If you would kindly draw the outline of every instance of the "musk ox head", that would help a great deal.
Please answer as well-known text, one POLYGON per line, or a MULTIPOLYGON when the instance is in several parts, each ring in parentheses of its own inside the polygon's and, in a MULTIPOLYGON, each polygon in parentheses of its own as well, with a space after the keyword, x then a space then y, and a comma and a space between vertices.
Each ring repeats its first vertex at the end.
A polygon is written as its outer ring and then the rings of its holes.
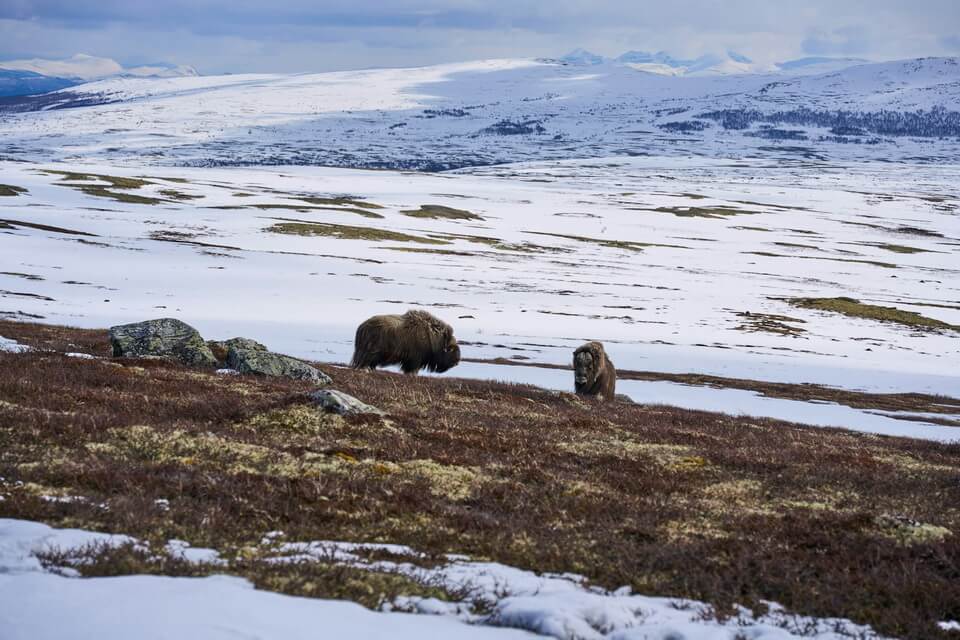
POLYGON ((356 333, 352 366, 358 368, 372 368, 399 364, 405 373, 413 373, 423 369, 438 372, 445 372, 460 363, 460 350, 450 325, 424 311, 412 310, 402 315, 383 315, 371 317, 359 326, 356 333))
MULTIPOLYGON (((437 330, 435 341, 432 341, 429 357, 426 367, 431 371, 442 373, 454 367, 459 364, 461 355, 459 346, 453 334, 452 328, 444 323, 443 326, 437 330)), ((432 320, 440 323, 442 322, 431 316, 432 320)))
POLYGON ((598 342, 588 342, 576 349, 574 353, 573 362, 575 378, 575 390, 577 394, 600 396, 607 400, 613 400, 616 375, 612 362, 606 354, 603 345, 598 342))

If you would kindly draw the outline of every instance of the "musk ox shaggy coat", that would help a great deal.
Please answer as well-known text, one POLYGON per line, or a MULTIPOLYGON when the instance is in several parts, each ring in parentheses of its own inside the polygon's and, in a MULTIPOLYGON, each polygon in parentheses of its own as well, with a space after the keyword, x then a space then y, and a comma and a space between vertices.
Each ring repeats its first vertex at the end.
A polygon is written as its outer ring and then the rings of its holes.
POLYGON ((382 315, 374 316, 363 322, 356 331, 354 352, 351 364, 353 368, 371 368, 399 364, 405 373, 414 373, 425 368, 435 372, 445 372, 460 362, 460 350, 450 325, 424 311, 411 310, 402 315, 382 315))
POLYGON ((604 401, 613 401, 615 394, 616 371, 612 362, 606 354, 603 345, 599 342, 587 342, 575 350, 573 360, 575 376, 575 390, 577 394, 591 396, 595 396, 604 401))

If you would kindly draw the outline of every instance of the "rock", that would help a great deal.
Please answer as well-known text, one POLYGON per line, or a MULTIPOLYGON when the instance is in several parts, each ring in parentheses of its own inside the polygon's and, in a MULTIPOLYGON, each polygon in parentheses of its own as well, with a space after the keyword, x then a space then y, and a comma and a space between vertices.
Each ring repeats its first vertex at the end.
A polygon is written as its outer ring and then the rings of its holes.
POLYGON ((621 403, 626 404, 636 404, 634 400, 629 396, 618 392, 615 396, 615 400, 621 403))
POLYGON ((260 351, 268 351, 266 346, 252 339, 240 337, 236 337, 223 341, 207 341, 207 344, 219 363, 226 363, 228 356, 229 350, 232 346, 241 349, 260 351))
POLYGON ((321 385, 332 383, 331 378, 314 367, 292 357, 272 353, 260 348, 243 348, 235 346, 229 347, 226 361, 229 367, 236 370, 242 374, 252 374, 273 377, 286 377, 298 380, 306 380, 321 385))
POLYGON ((140 358, 149 357, 171 359, 192 367, 216 367, 217 360, 198 332, 191 326, 179 320, 171 318, 159 319, 111 327, 109 333, 114 357, 140 358))
POLYGON ((324 409, 329 412, 345 415, 367 414, 386 415, 386 412, 371 405, 365 403, 352 396, 337 390, 325 390, 314 391, 309 397, 324 409))

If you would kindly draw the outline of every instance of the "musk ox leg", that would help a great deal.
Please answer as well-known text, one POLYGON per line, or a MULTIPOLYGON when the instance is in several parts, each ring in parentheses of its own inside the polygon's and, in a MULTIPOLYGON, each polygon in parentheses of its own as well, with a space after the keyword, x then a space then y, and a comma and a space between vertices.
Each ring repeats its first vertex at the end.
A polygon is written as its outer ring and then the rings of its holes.
POLYGON ((410 375, 417 375, 419 371, 424 366, 418 361, 410 360, 408 359, 401 362, 401 368, 404 373, 410 375))

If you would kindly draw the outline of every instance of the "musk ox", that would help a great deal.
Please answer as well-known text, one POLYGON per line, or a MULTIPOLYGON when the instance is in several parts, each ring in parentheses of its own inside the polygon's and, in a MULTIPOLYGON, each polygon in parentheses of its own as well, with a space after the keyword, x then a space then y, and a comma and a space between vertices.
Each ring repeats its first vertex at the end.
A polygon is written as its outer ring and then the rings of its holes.
POLYGON ((355 368, 374 368, 388 365, 399 364, 405 373, 414 373, 425 368, 435 372, 445 372, 458 364, 460 360, 460 350, 450 325, 424 311, 411 310, 402 315, 380 315, 369 318, 358 327, 355 337, 355 348, 351 364, 355 368))
POLYGON ((616 371, 612 362, 606 354, 603 345, 599 342, 592 341, 584 344, 575 350, 573 360, 575 376, 575 392, 580 395, 595 396, 604 401, 613 401, 615 396, 616 371))

